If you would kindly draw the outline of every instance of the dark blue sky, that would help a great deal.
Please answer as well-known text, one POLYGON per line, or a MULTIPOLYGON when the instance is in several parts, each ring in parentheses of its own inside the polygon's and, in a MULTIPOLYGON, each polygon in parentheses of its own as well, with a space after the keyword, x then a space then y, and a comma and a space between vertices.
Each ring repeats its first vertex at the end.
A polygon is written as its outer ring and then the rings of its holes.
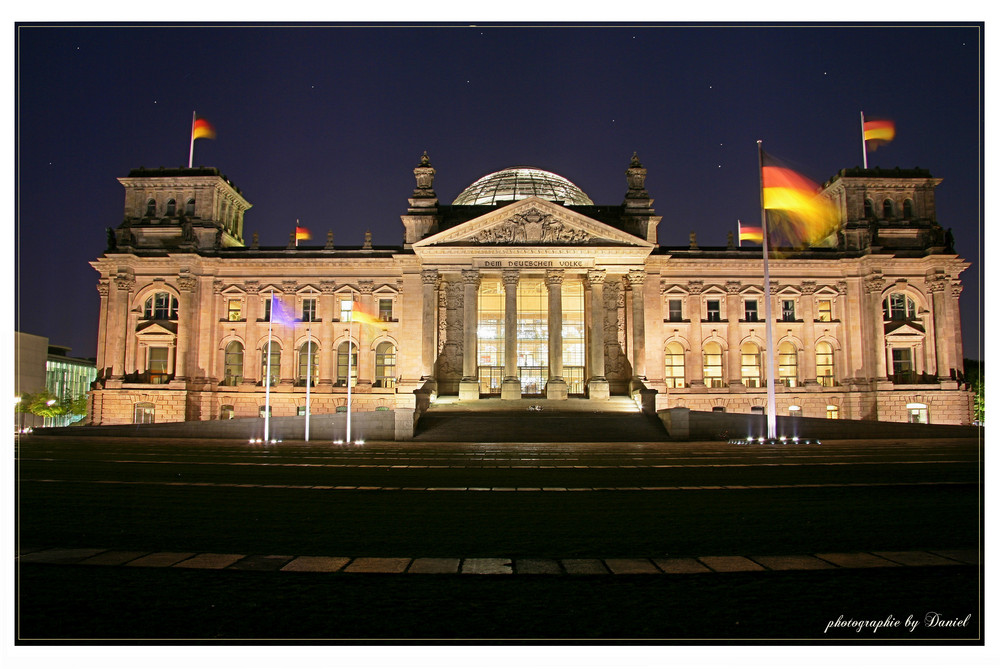
POLYGON ((619 204, 626 191, 624 172, 634 150, 648 169, 647 187, 663 220, 659 229, 661 245, 684 245, 694 229, 702 246, 724 245, 737 220, 760 220, 756 143, 817 182, 862 162, 859 112, 896 120, 897 140, 869 155, 869 166, 926 168, 945 181, 937 190, 937 221, 954 231, 957 252, 974 265, 964 274, 963 323, 966 356, 976 358, 981 334, 982 29, 969 24, 946 26, 506 26, 242 26, 97 27, 20 26, 17 30, 17 209, 18 291, 17 330, 43 335, 82 357, 95 356, 98 307, 97 274, 87 263, 105 251, 105 229, 122 221, 124 191, 116 179, 135 167, 186 166, 193 109, 216 125, 217 139, 196 141, 194 164, 219 167, 254 205, 245 220, 246 237, 258 230, 261 245, 284 245, 298 218, 320 243, 332 229, 338 245, 360 245, 368 228, 376 245, 401 244, 401 216, 414 185, 412 170, 426 149, 437 172, 435 190, 445 203, 483 174, 513 165, 532 165, 553 171, 578 184, 597 204, 619 204))

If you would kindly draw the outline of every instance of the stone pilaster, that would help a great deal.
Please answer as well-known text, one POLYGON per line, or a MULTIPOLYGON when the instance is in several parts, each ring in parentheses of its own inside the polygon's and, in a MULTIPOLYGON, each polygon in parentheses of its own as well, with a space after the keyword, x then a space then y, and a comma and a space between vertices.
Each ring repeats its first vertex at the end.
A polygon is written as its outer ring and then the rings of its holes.
POLYGON ((99 293, 100 300, 98 343, 96 364, 98 379, 102 379, 106 376, 105 363, 106 356, 105 349, 107 339, 109 311, 109 302, 108 298, 110 290, 110 281, 106 279, 101 279, 97 285, 97 289, 99 293))
POLYGON ((704 388, 704 367, 702 321, 702 299, 703 281, 689 281, 687 288, 689 293, 687 309, 690 323, 690 368, 686 370, 687 382, 691 388, 704 388))
MULTIPOLYGON (((726 281, 727 294, 726 298, 727 320, 727 359, 728 383, 730 388, 736 390, 743 390, 740 339, 740 328, 741 306, 740 291, 742 284, 738 281, 726 281)), ((765 306, 761 304, 760 308, 761 312, 765 306)))
POLYGON ((564 270, 547 270, 545 282, 548 293, 548 350, 549 376, 546 388, 546 398, 551 399, 563 400, 568 398, 568 387, 563 377, 562 304, 562 288, 564 277, 564 270))
POLYGON ((590 289, 590 316, 591 320, 590 341, 590 377, 587 384, 588 394, 591 399, 607 399, 610 394, 609 384, 605 375, 605 340, 604 325, 605 317, 604 286, 606 271, 602 269, 588 270, 587 278, 590 289))
POLYGON ((114 278, 115 287, 110 296, 110 320, 113 325, 108 327, 111 331, 111 345, 109 349, 113 356, 109 362, 112 369, 111 376, 120 380, 124 375, 125 359, 125 343, 127 339, 136 337, 134 332, 127 332, 129 304, 131 300, 131 292, 135 285, 135 277, 130 273, 120 273, 114 278))
POLYGON ((439 275, 437 269, 427 269, 421 271, 422 291, 422 347, 421 366, 422 380, 432 380, 434 376, 434 367, 436 348, 437 302, 437 288, 439 280, 439 275))
POLYGON ((947 295, 946 291, 949 286, 945 276, 936 276, 927 282, 932 304, 934 325, 933 329, 936 360, 936 375, 939 381, 948 380, 951 375, 950 370, 954 367, 951 355, 953 349, 950 345, 951 332, 947 329, 953 326, 950 322, 947 295))
POLYGON ((870 346, 869 374, 877 381, 883 381, 887 379, 887 366, 886 362, 887 354, 882 305, 882 292, 885 282, 881 275, 873 275, 865 279, 865 293, 868 304, 868 318, 871 323, 871 331, 873 336, 869 338, 870 346))
POLYGON ((801 377, 803 385, 810 386, 817 385, 816 376, 816 359, 815 354, 816 342, 814 321, 815 317, 815 301, 816 281, 803 281, 801 288, 801 302, 800 306, 802 312, 804 349, 803 354, 804 358, 801 362, 801 377))
POLYGON ((633 378, 639 380, 646 380, 645 324, 644 301, 644 285, 646 278, 646 272, 642 270, 630 270, 628 274, 628 281, 632 296, 632 354, 633 378))
POLYGON ((176 359, 174 369, 174 380, 186 380, 190 363, 190 343, 198 325, 194 312, 193 295, 198 283, 197 277, 189 275, 182 275, 176 280, 179 288, 177 333, 176 340, 176 359))
POLYGON ((481 280, 478 269, 462 270, 462 277, 464 293, 463 306, 463 376, 459 386, 459 400, 478 400, 480 392, 478 374, 477 348, 478 304, 478 292, 481 280))
POLYGON ((334 321, 336 314, 336 308, 335 295, 336 285, 334 281, 320 281, 319 315, 321 319, 320 332, 320 340, 318 356, 318 377, 317 386, 331 387, 336 377, 336 354, 334 330, 334 321))
POLYGON ((506 400, 513 399, 520 399, 521 395, 520 381, 518 376, 517 361, 517 289, 519 278, 519 270, 503 270, 502 277, 505 293, 505 334, 504 377, 501 388, 501 398, 506 400))
MULTIPOLYGON (((357 334, 359 343, 358 372, 357 386, 367 389, 371 387, 374 376, 374 353, 371 349, 375 333, 372 327, 362 324, 358 326, 357 334)), ((377 311, 374 307, 373 298, 374 281, 370 280, 362 280, 358 282, 360 297, 359 301, 361 310, 365 313, 371 315, 377 315, 377 311)))

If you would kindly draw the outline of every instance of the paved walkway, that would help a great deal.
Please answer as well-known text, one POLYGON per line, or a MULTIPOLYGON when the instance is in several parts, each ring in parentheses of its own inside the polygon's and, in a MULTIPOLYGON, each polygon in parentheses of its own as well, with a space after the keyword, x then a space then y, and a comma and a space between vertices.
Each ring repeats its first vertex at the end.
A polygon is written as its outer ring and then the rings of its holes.
POLYGON ((555 559, 551 558, 519 559, 471 557, 464 558, 352 557, 275 555, 249 555, 230 553, 152 552, 120 550, 50 548, 22 552, 18 559, 23 564, 63 564, 257 571, 369 573, 390 574, 455 574, 618 575, 687 574, 721 572, 749 572, 978 565, 981 557, 975 549, 920 551, 886 551, 808 554, 776 556, 720 556, 586 559, 578 558, 555 559))

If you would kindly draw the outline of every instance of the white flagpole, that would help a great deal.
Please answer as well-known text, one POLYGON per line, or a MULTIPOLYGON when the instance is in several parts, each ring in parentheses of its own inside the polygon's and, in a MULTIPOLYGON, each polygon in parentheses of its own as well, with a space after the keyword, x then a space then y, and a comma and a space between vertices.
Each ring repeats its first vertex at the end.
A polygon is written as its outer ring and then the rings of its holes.
POLYGON ((307 359, 306 397, 305 414, 304 441, 309 442, 310 413, 310 398, 311 376, 311 361, 313 345, 311 339, 311 324, 307 328, 307 344, 308 348, 307 359))
POLYGON ((268 338, 267 353, 264 366, 265 382, 265 410, 264 433, 264 439, 265 443, 269 441, 269 427, 270 409, 269 400, 270 378, 270 365, 272 348, 272 325, 274 310, 274 294, 272 288, 270 300, 270 308, 268 316, 268 338))
POLYGON ((863 158, 863 165, 864 169, 867 169, 867 154, 865 137, 864 122, 864 115, 862 110, 861 113, 862 140, 863 158))
POLYGON ((196 119, 196 113, 194 110, 192 113, 192 119, 191 134, 189 154, 189 161, 188 168, 192 168, 193 162, 194 132, 196 119))
POLYGON ((766 336, 767 402, 768 406, 767 423, 767 439, 772 440, 776 439, 776 408, 774 382, 774 357, 772 327, 771 290, 769 276, 768 255, 768 239, 767 216, 764 206, 763 181, 763 158, 762 141, 758 140, 758 150, 761 197, 762 240, 763 254, 766 336))
POLYGON ((348 337, 348 354, 347 385, 348 389, 347 398, 346 435, 346 442, 350 444, 351 438, 351 415, 352 385, 351 381, 352 373, 352 353, 353 345, 352 341, 353 327, 353 300, 352 303, 352 310, 349 322, 348 337))
POLYGON ((738 218, 738 246, 741 248, 742 244, 741 222, 738 218))

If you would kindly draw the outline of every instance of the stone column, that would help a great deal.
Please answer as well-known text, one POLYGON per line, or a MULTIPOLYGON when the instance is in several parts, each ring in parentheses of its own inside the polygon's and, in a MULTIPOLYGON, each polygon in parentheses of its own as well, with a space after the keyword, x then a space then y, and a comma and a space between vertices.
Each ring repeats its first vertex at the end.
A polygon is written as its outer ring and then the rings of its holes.
MULTIPOLYGON (((124 374, 127 375, 133 374, 138 371, 136 359, 136 350, 138 346, 138 339, 135 337, 128 337, 125 346, 125 363, 124 374)), ((133 310, 128 312, 127 328, 127 332, 135 333, 138 323, 140 314, 133 310)))
POLYGON ((605 352, 604 329, 605 312, 604 297, 604 283, 606 276, 606 270, 600 269, 588 270, 587 277, 590 288, 590 315, 591 319, 590 338, 590 377, 587 384, 588 396, 592 399, 606 399, 610 396, 609 384, 605 376, 605 352))
POLYGON ((834 372, 836 385, 844 385, 849 379, 853 379, 854 362, 852 356, 853 347, 852 338, 855 334, 851 314, 848 281, 838 281, 836 285, 838 298, 833 307, 832 319, 834 323, 840 322, 837 340, 841 342, 841 351, 834 351, 834 372))
MULTIPOLYGON (((740 327, 741 305, 740 295, 741 283, 737 281, 726 281, 727 295, 726 299, 727 321, 727 358, 728 384, 730 388, 737 391, 743 389, 740 339, 740 327)), ((760 304, 758 314, 760 319, 765 305, 760 304)), ((764 371, 762 358, 761 370, 764 371)))
MULTIPOLYGON (((360 324, 355 331, 357 333, 359 346, 358 353, 358 376, 357 387, 363 386, 367 389, 371 387, 374 376, 374 352, 371 347, 375 331, 372 327, 360 324)), ((364 313, 377 316, 377 311, 374 307, 374 299, 373 294, 374 284, 373 280, 361 280, 358 282, 360 295, 360 308, 364 313)))
POLYGON ((564 400, 568 398, 568 387, 563 377, 562 305, 562 286, 564 278, 564 270, 547 270, 545 280, 548 293, 548 354, 549 376, 546 388, 546 399, 564 400))
POLYGON ((519 278, 519 270, 503 270, 502 277, 505 293, 505 342, 504 377, 501 388, 501 399, 508 400, 521 398, 521 389, 517 366, 517 289, 519 278))
POLYGON ((193 313, 193 294, 197 286, 198 281, 194 276, 186 275, 180 275, 177 280, 179 289, 178 308, 178 317, 176 341, 174 371, 174 379, 179 381, 187 380, 189 361, 190 343, 196 327, 196 320, 193 313))
POLYGON ((884 279, 878 274, 865 279, 865 287, 869 308, 868 308, 872 334, 871 340, 871 357, 869 371, 876 382, 887 380, 887 353, 882 306, 882 291, 884 284, 884 279))
POLYGON ((421 381, 433 380, 436 348, 437 315, 437 287, 439 280, 439 275, 437 269, 426 269, 421 271, 422 289, 422 356, 421 381))
POLYGON ((954 366, 950 355, 952 351, 949 345, 951 333, 947 329, 952 323, 949 317, 946 290, 948 286, 946 278, 937 278, 927 282, 931 296, 934 325, 933 329, 934 341, 934 347, 936 355, 936 375, 939 381, 950 379, 950 371, 954 366))
POLYGON ((257 320, 261 314, 261 299, 258 285, 248 282, 245 286, 245 311, 246 331, 244 353, 243 384, 254 385, 258 381, 264 381, 261 374, 262 366, 261 350, 257 348, 258 333, 257 320))
POLYGON ((134 276, 123 274, 118 274, 115 279, 116 290, 111 293, 110 320, 113 325, 109 327, 111 331, 109 352, 113 378, 120 379, 124 376, 125 352, 127 338, 135 338, 135 332, 127 332, 128 322, 128 312, 131 292, 135 284, 134 276))
POLYGON ((335 300, 336 284, 332 281, 320 281, 321 295, 319 299, 319 315, 321 322, 319 329, 318 376, 317 386, 332 387, 333 381, 336 377, 336 360, 337 356, 334 332, 334 322, 338 315, 335 300))
POLYGON ((953 347, 954 359, 954 366, 957 372, 964 374, 964 354, 961 324, 959 299, 963 288, 959 280, 956 279, 951 282, 949 297, 950 309, 950 315, 949 322, 952 326, 952 331, 954 339, 953 347))
POLYGON ((701 293, 703 289, 703 281, 698 281, 690 281, 687 286, 689 294, 688 301, 688 313, 690 324, 690 366, 686 365, 686 381, 691 388, 704 388, 703 340, 702 329, 702 312, 701 293))
POLYGON ((629 284, 632 295, 632 354, 633 378, 637 380, 646 380, 645 328, 644 303, 644 292, 643 288, 646 278, 646 272, 642 270, 629 270, 628 275, 629 284))
POLYGON ((96 360, 97 378, 103 380, 106 374, 105 365, 105 350, 107 345, 109 308, 109 303, 108 299, 110 282, 106 279, 101 279, 97 285, 97 289, 99 293, 100 299, 98 342, 96 354, 97 356, 96 360))
POLYGON ((464 289, 463 312, 463 377, 460 382, 459 389, 459 400, 478 400, 480 391, 478 375, 477 347, 478 331, 478 292, 481 282, 479 271, 475 269, 462 270, 462 277, 464 289))
POLYGON ((816 358, 815 354, 816 342, 814 318, 814 294, 816 290, 816 281, 803 281, 801 288, 801 305, 803 325, 803 343, 804 347, 803 354, 804 358, 801 362, 801 377, 803 385, 810 386, 818 385, 816 378, 816 358))

